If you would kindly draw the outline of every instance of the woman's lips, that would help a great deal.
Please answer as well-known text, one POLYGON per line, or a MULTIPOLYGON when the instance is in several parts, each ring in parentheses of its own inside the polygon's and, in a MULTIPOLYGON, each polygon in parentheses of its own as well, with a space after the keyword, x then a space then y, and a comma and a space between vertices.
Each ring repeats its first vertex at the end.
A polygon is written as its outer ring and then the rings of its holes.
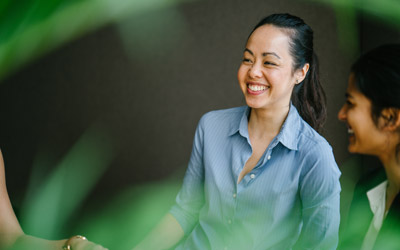
POLYGON ((348 135, 349 143, 353 143, 355 139, 355 135, 353 129, 348 126, 348 131, 347 129, 348 135))
POLYGON ((255 95, 259 95, 267 91, 270 87, 269 87, 265 85, 260 84, 248 83, 247 86, 247 92, 250 94, 255 95))
POLYGON ((353 135, 354 133, 354 131, 350 128, 348 128, 348 132, 347 130, 348 134, 353 135))

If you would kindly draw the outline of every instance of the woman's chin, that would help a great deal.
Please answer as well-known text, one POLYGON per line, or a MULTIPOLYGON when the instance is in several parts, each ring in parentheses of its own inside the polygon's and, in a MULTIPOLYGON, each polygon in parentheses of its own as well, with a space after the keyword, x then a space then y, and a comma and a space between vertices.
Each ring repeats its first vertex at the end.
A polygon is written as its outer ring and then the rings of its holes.
POLYGON ((351 153, 357 153, 355 149, 353 147, 352 148, 350 144, 348 147, 348 151, 351 153))
POLYGON ((262 108, 266 105, 263 103, 252 100, 247 100, 246 98, 246 102, 247 106, 249 106, 250 108, 257 109, 262 108))
POLYGON ((357 146, 351 143, 348 145, 348 150, 350 153, 357 154, 365 154, 364 152, 360 151, 360 149, 356 147, 357 146))

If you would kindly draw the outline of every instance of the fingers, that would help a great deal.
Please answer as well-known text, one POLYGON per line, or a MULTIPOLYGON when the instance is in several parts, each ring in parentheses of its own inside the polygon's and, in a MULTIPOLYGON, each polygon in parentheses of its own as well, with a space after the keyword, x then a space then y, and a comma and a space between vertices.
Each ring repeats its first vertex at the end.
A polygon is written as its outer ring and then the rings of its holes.
POLYGON ((90 241, 81 239, 79 238, 75 238, 71 243, 71 250, 109 250, 100 245, 90 241))

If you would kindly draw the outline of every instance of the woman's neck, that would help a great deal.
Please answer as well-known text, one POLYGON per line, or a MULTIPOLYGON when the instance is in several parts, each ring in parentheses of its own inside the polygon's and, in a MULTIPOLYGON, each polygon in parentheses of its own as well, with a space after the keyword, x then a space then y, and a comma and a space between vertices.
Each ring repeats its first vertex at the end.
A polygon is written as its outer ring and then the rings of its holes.
POLYGON ((384 167, 389 183, 392 187, 398 191, 400 190, 400 157, 399 153, 397 149, 398 145, 400 142, 400 136, 397 135, 399 134, 390 134, 392 135, 388 135, 387 143, 385 148, 379 156, 378 154, 378 156, 384 167))
POLYGON ((251 133, 258 138, 276 136, 279 132, 289 112, 290 105, 283 107, 271 109, 251 109, 250 117, 249 122, 248 128, 251 133))
POLYGON ((379 157, 384 167, 388 181, 387 191, 386 194, 386 212, 390 207, 392 203, 400 191, 400 160, 395 148, 397 148, 395 146, 391 153, 379 157))
POLYGON ((397 191, 397 194, 400 190, 400 163, 398 158, 396 157, 391 157, 390 159, 386 159, 383 163, 385 170, 389 183, 390 188, 394 191, 397 191))

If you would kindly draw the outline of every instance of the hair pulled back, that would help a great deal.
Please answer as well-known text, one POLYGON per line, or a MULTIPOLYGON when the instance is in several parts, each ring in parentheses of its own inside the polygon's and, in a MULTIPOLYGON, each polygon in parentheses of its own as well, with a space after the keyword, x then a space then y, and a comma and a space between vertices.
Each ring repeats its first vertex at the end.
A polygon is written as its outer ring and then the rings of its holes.
POLYGON ((371 100, 372 105, 371 112, 373 120, 377 123, 377 120, 381 114, 382 110, 386 108, 396 108, 400 109, 400 44, 387 44, 378 47, 362 55, 352 66, 351 71, 355 77, 355 84, 358 90, 368 98, 371 100))
POLYGON ((283 14, 273 14, 262 19, 254 28, 250 35, 259 27, 269 24, 283 29, 283 31, 287 33, 290 39, 289 46, 291 55, 293 59, 293 72, 298 69, 302 68, 307 62, 310 66, 305 78, 301 83, 297 84, 294 88, 291 99, 293 104, 297 109, 301 117, 312 127, 317 131, 320 131, 326 119, 327 114, 326 105, 326 97, 319 79, 319 65, 318 60, 313 48, 313 30, 299 17, 285 13, 283 14))
MULTIPOLYGON (((400 109, 400 44, 387 44, 378 47, 362 55, 352 66, 351 71, 354 75, 356 88, 371 101, 371 115, 376 126, 378 123, 378 119, 381 115, 383 110, 387 108, 391 108, 400 109)), ((398 159, 400 162, 400 141, 396 147, 396 152, 399 157, 398 159)), ((397 117, 390 118, 396 120, 397 117)))

